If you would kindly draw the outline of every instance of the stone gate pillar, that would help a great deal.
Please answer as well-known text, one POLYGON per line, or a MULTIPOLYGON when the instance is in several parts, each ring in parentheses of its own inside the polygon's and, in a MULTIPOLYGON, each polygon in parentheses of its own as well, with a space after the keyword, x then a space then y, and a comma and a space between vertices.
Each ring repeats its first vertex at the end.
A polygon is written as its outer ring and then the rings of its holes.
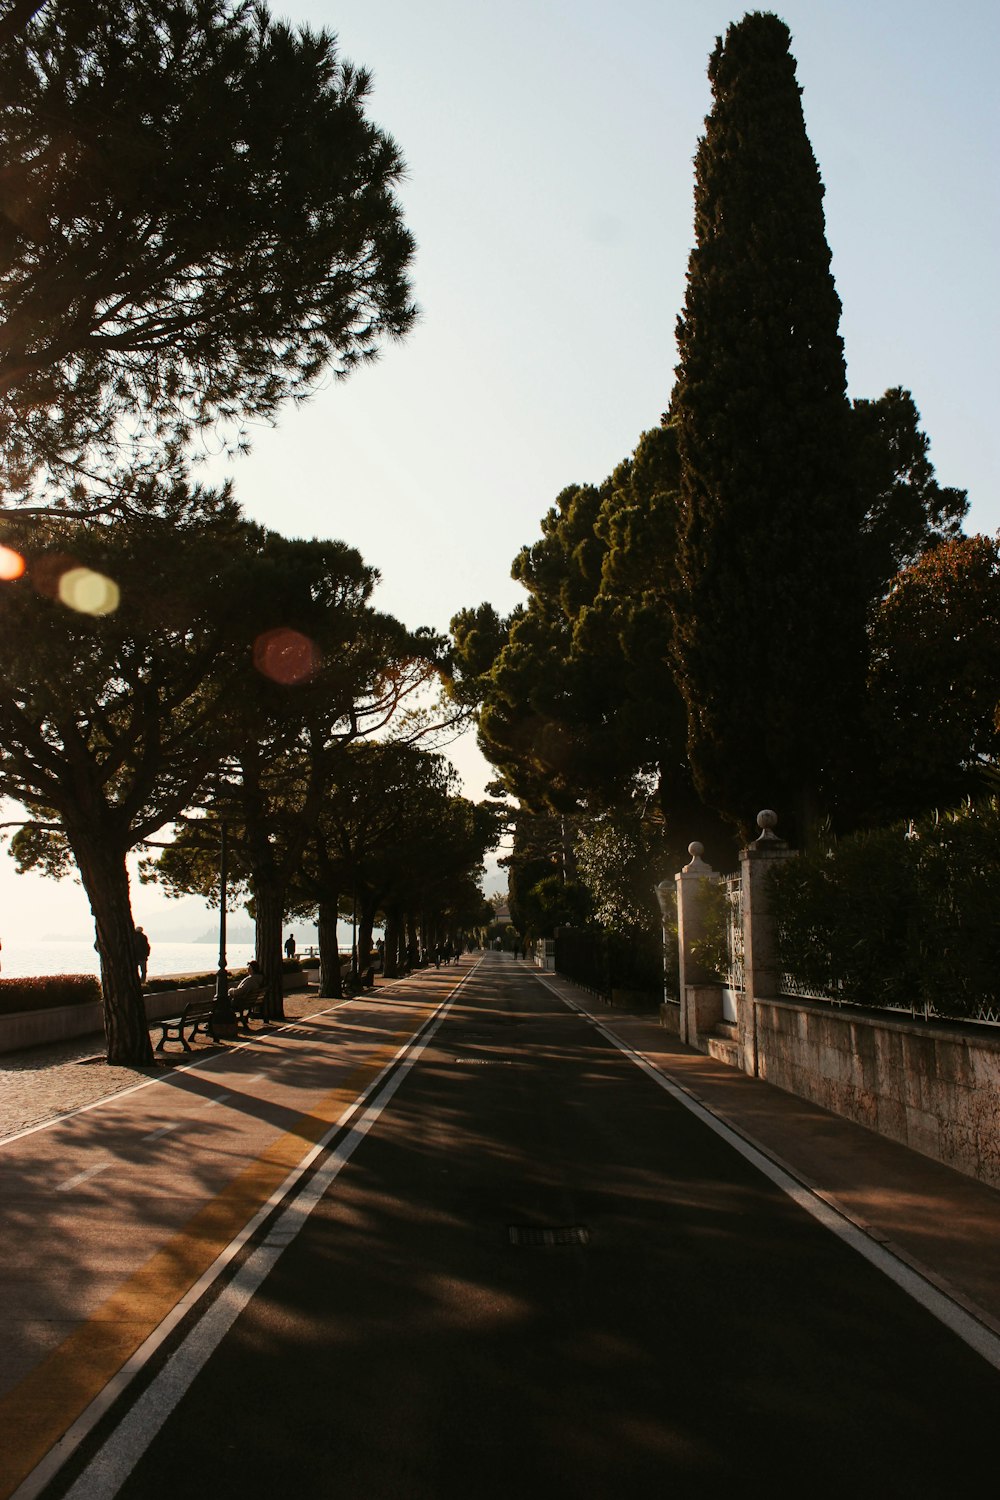
POLYGON ((690 951, 692 943, 703 934, 704 922, 698 895, 703 880, 719 880, 719 875, 703 859, 704 845, 693 841, 688 847, 691 860, 676 876, 680 1013, 680 1039, 689 1045, 696 1046, 699 1028, 696 988, 713 978, 703 964, 699 964, 690 951))
POLYGON ((770 876, 777 865, 796 855, 774 832, 778 815, 766 808, 758 814, 757 823, 761 831, 759 838, 741 851, 742 891, 741 895, 744 957, 744 997, 739 1009, 738 1022, 741 1069, 753 1075, 759 1074, 756 1003, 758 999, 774 998, 780 993, 780 966, 777 929, 772 915, 770 876))

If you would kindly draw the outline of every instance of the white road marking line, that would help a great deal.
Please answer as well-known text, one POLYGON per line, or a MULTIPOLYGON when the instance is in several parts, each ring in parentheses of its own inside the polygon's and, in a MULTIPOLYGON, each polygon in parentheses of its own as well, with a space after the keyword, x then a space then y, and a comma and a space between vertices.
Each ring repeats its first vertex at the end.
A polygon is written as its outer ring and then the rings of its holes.
POLYGON ((727 1143, 817 1221, 853 1249, 962 1340, 992 1366, 1000 1371, 1000 1337, 885 1247, 807 1185, 783 1169, 751 1141, 719 1119, 635 1049, 546 980, 536 976, 549 991, 593 1026, 666 1092, 727 1143))
POLYGON ((66 1191, 95 1176, 110 1167, 112 1163, 108 1161, 89 1168, 75 1175, 57 1186, 56 1191, 66 1191))
POLYGON ((203 1104, 203 1109, 209 1109, 218 1106, 231 1097, 231 1093, 227 1092, 219 1095, 203 1104))
POLYGON ((179 1128, 182 1122, 176 1121, 165 1125, 142 1137, 142 1141, 146 1142, 156 1140, 179 1128))
POLYGON ((65 1500, 113 1500, 182 1397, 279 1258, 379 1117, 450 1011, 458 992, 479 967, 478 961, 441 1004, 430 1021, 416 1036, 403 1045, 232 1242, 64 1436, 20 1486, 10 1500, 35 1500, 76 1447, 171 1331, 235 1255, 276 1204, 289 1197, 292 1188, 345 1123, 369 1099, 374 1100, 349 1133, 289 1204, 262 1244, 251 1253, 230 1284, 223 1289, 65 1495, 65 1500), (400 1059, 405 1059, 379 1094, 375 1092, 400 1059))

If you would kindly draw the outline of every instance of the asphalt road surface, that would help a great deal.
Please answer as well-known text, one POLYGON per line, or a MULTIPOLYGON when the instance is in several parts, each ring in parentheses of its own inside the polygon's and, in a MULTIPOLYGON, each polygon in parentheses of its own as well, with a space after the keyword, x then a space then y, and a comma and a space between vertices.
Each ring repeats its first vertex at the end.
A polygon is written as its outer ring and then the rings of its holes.
POLYGON ((543 978, 504 955, 490 955, 465 978, 442 1022, 296 1234, 278 1232, 269 1272, 197 1373, 173 1377, 165 1355, 123 1399, 48 1492, 81 1500, 307 1496, 410 1500, 505 1496, 601 1497, 796 1494, 896 1497, 962 1495, 994 1483, 1000 1375, 866 1262, 823 1228, 546 988, 543 978), (111 1430, 129 1409, 133 1436, 117 1440, 111 1430))

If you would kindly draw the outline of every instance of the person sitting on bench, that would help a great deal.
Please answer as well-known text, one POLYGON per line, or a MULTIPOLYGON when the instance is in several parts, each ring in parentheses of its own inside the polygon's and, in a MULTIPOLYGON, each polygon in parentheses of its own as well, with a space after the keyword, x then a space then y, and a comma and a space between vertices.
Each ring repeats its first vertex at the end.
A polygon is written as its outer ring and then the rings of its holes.
POLYGON ((257 959, 250 959, 246 975, 236 986, 232 992, 232 999, 237 1010, 251 1005, 258 997, 264 986, 264 978, 257 959))

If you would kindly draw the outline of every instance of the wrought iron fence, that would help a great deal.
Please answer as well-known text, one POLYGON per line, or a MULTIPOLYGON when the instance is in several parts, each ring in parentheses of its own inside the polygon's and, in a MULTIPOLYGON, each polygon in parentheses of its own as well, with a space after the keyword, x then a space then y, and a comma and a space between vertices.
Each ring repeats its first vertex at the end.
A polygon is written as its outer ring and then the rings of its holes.
POLYGON ((863 1001, 846 994, 843 980, 831 980, 823 986, 803 981, 794 974, 786 971, 780 975, 779 992, 782 997, 811 999, 838 1007, 850 1006, 873 1009, 889 1014, 917 1019, 972 1023, 1000 1027, 1000 1003, 993 999, 985 1000, 977 1009, 966 1015, 958 1017, 940 1012, 933 1004, 927 1003, 906 1005, 894 1002, 864 1006, 863 1001))
POLYGON ((610 1003, 612 985, 606 937, 602 931, 561 928, 555 932, 555 970, 610 1003))
POLYGON ((629 937, 594 927, 583 929, 559 928, 555 937, 555 970, 599 996, 610 1004, 615 990, 627 990, 656 1004, 662 999, 664 988, 663 946, 659 936, 643 934, 629 937))

